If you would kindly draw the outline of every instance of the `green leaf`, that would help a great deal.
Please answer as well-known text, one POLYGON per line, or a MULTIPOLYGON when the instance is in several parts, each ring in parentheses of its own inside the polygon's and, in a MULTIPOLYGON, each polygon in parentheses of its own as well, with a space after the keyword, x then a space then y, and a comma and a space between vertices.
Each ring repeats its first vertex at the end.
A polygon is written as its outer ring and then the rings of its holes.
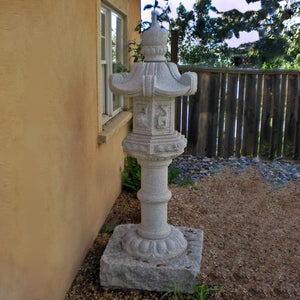
POLYGON ((149 4, 145 6, 143 10, 152 9, 153 7, 153 5, 149 4))

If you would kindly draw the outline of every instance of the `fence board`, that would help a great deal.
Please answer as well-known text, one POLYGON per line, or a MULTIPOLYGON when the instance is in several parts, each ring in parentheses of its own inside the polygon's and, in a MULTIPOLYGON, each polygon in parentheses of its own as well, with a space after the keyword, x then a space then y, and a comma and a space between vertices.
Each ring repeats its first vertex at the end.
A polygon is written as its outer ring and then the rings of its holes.
POLYGON ((208 128, 208 115, 209 99, 207 95, 209 94, 209 85, 210 73, 206 72, 207 73, 198 73, 198 90, 196 96, 197 97, 193 97, 193 109, 190 110, 191 114, 190 123, 190 133, 188 137, 189 146, 188 153, 201 156, 206 156, 207 142, 208 128))
POLYGON ((242 139, 243 116, 244 103, 245 87, 245 74, 239 74, 239 92, 237 102, 237 124, 236 135, 236 139, 235 156, 240 157, 241 153, 242 139))
POLYGON ((176 97, 175 100, 175 130, 178 130, 176 131, 181 132, 180 127, 180 123, 182 122, 180 109, 181 103, 181 97, 176 97))
POLYGON ((299 116, 295 116, 298 114, 298 111, 295 111, 295 106, 299 106, 298 101, 299 103, 298 88, 298 76, 294 75, 289 75, 288 78, 287 104, 286 109, 285 131, 284 138, 284 156, 288 158, 294 158, 295 154, 296 146, 296 118, 299 119, 299 116))
POLYGON ((298 84, 295 109, 296 113, 296 132, 295 149, 295 153, 294 158, 298 160, 300 160, 300 75, 298 75, 298 84))
POLYGON ((224 157, 228 157, 233 156, 234 152, 234 138, 235 128, 236 106, 237 83, 238 76, 237 74, 229 74, 228 77, 227 98, 226 102, 225 115, 225 127, 224 150, 224 157))
POLYGON ((273 76, 273 84, 274 82, 273 91, 273 99, 272 120, 272 127, 271 142, 270 153, 269 158, 274 159, 277 154, 278 150, 279 137, 280 123, 279 125, 280 113, 280 83, 281 79, 279 74, 273 76))
POLYGON ((186 150, 188 154, 196 155, 200 155, 198 154, 197 153, 196 146, 198 142, 198 129, 199 127, 197 115, 199 114, 199 103, 200 99, 199 86, 200 86, 199 81, 199 73, 198 76, 198 90, 196 94, 191 96, 190 97, 190 106, 189 127, 189 133, 187 139, 188 139, 187 148, 186 150))
POLYGON ((187 136, 187 97, 183 97, 182 115, 182 134, 185 136, 187 136))
POLYGON ((279 112, 279 123, 278 142, 276 152, 276 156, 279 157, 282 155, 283 137, 283 128, 285 112, 285 107, 287 92, 286 94, 287 82, 287 76, 288 75, 284 74, 282 76, 281 74, 280 93, 279 112))
POLYGON ((245 156, 249 156, 253 154, 254 141, 255 137, 254 131, 255 129, 255 122, 254 124, 256 110, 255 107, 256 82, 256 75, 251 74, 247 74, 246 79, 245 101, 244 110, 244 126, 243 135, 242 154, 245 156))
POLYGON ((180 121, 180 102, 176 99, 176 122, 175 120, 176 130, 180 130, 180 123, 182 121, 182 133, 188 137, 187 153, 199 156, 212 156, 216 155, 226 157, 233 155, 240 156, 240 154, 257 156, 258 152, 260 156, 266 158, 282 156, 299 159, 300 142, 300 71, 281 71, 233 69, 226 69, 195 67, 180 67, 180 71, 196 71, 198 75, 198 90, 196 95, 190 97, 189 120, 188 134, 186 130, 187 101, 185 97, 180 121))
POLYGON ((273 93, 274 85, 273 78, 274 76, 267 74, 264 78, 264 85, 263 102, 261 122, 260 148, 259 150, 260 156, 264 158, 268 158, 270 154, 271 136, 272 130, 271 126, 272 118, 273 93))
POLYGON ((217 156, 216 155, 216 143, 217 139, 218 117, 218 105, 219 95, 220 77, 220 73, 216 73, 212 72, 210 75, 209 89, 208 118, 208 130, 207 141, 206 156, 211 157, 217 156))
POLYGON ((218 156, 223 156, 224 146, 224 117, 226 101, 226 97, 227 77, 227 73, 221 73, 220 93, 219 110, 219 114, 218 139, 218 156))
POLYGON ((255 111, 254 130, 254 137, 252 153, 253 157, 257 157, 258 155, 259 140, 259 136, 261 113, 261 108, 263 88, 263 76, 262 74, 258 74, 256 80, 257 78, 256 88, 255 107, 255 111))

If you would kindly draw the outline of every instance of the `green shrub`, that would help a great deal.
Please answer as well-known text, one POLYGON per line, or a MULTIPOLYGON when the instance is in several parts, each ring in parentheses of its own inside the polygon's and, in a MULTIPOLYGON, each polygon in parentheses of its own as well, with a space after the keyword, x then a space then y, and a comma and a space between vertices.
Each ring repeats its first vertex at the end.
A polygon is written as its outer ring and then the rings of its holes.
POLYGON ((169 166, 168 171, 168 184, 171 184, 173 181, 177 176, 178 175, 179 175, 181 171, 177 168, 175 167, 173 163, 172 162, 169 166))
POLYGON ((184 180, 180 181, 179 181, 176 183, 180 186, 186 187, 190 185, 194 185, 194 183, 195 183, 193 179, 189 178, 188 179, 185 175, 184 178, 184 180))
MULTIPOLYGON (((122 177, 122 187, 125 191, 126 190, 135 194, 137 193, 141 186, 141 168, 136 159, 132 157, 128 156, 127 156, 125 160, 124 169, 121 175, 122 177)), ((180 170, 176 168, 175 168, 174 164, 170 164, 169 168, 168 169, 168 184, 170 184, 176 177, 180 172, 180 170)))
POLYGON ((163 294, 163 296, 159 299, 163 299, 168 295, 174 294, 173 295, 174 299, 178 299, 178 300, 183 298, 186 299, 199 300, 203 300, 207 299, 208 296, 213 295, 221 291, 221 286, 214 287, 207 285, 194 285, 193 283, 193 293, 191 294, 184 292, 178 291, 178 287, 183 283, 178 283, 175 281, 173 286, 171 286, 169 291, 163 294))
POLYGON ((215 294, 221 291, 221 286, 214 287, 207 285, 193 285, 194 292, 191 296, 190 294, 190 299, 200 300, 204 300, 208 297, 207 296, 215 294))
POLYGON ((127 156, 125 160, 124 169, 121 175, 122 177, 122 188, 130 192, 137 193, 141 186, 141 168, 136 159, 132 157, 128 156, 127 156))

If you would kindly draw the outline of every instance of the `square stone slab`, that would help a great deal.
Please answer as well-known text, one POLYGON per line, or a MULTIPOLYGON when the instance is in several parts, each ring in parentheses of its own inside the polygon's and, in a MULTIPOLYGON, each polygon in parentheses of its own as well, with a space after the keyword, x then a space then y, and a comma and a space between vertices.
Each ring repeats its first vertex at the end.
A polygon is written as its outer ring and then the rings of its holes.
POLYGON ((138 225, 134 224, 129 224, 125 225, 120 225, 116 227, 113 234, 108 243, 100 262, 100 284, 105 287, 118 288, 124 288, 145 290, 154 291, 165 291, 172 290, 175 281, 179 291, 184 291, 189 293, 193 293, 193 284, 198 285, 197 277, 200 272, 200 265, 202 254, 203 232, 198 229, 183 227, 177 227, 184 235, 188 243, 187 248, 183 254, 174 258, 166 260, 147 260, 132 256, 123 251, 121 244, 122 239, 129 230, 138 225))

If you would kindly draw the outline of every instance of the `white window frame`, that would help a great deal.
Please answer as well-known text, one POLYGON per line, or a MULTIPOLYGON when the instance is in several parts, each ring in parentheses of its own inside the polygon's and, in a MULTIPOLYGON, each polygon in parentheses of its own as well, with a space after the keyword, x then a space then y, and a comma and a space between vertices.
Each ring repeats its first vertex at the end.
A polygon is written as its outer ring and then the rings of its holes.
POLYGON ((120 45, 122 56, 120 61, 123 65, 124 61, 124 43, 123 39, 124 33, 124 19, 119 13, 112 9, 102 4, 101 3, 100 14, 100 27, 101 23, 102 14, 106 15, 105 16, 105 36, 102 35, 102 27, 99 32, 100 36, 100 41, 101 49, 103 49, 102 44, 102 39, 105 39, 105 56, 103 61, 103 53, 101 53, 100 61, 101 83, 101 90, 102 106, 101 104, 102 112, 102 125, 123 110, 124 100, 122 96, 120 96, 120 105, 117 109, 113 110, 113 94, 109 88, 109 75, 113 73, 112 64, 113 66, 112 49, 112 14, 115 14, 121 21, 121 38, 117 41, 120 45), (103 67, 105 67, 104 73, 103 75, 103 67))

